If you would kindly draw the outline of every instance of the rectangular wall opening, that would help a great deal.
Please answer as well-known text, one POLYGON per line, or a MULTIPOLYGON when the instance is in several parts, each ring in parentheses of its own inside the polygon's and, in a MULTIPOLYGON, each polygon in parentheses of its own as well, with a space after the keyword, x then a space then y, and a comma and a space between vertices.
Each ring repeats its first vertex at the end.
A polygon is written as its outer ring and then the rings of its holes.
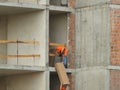
POLYGON ((50 5, 61 6, 68 6, 68 0, 50 0, 50 5))
POLYGON ((45 81, 45 73, 41 72, 38 73, 32 73, 17 75, 12 75, 8 76, 0 77, 0 90, 45 90, 46 81, 45 83, 46 79, 45 81))
MULTIPOLYGON (((50 12, 50 18, 49 16, 50 19, 49 24, 50 22, 49 35, 49 42, 54 44, 52 45, 50 45, 49 52, 51 54, 55 54, 55 50, 58 45, 60 44, 61 45, 62 44, 63 45, 67 44, 67 14, 66 13, 62 13, 56 12, 58 13, 54 12, 50 12)), ((55 56, 53 55, 54 56, 50 56, 49 59, 49 65, 50 67, 54 67, 54 60, 55 56)))
MULTIPOLYGON (((50 75, 50 90, 60 90, 60 84, 61 84, 57 73, 55 72, 51 72, 50 75)), ((70 81, 71 76, 70 72, 69 74, 67 74, 69 78, 70 81)), ((70 85, 67 86, 68 90, 70 90, 70 85)))

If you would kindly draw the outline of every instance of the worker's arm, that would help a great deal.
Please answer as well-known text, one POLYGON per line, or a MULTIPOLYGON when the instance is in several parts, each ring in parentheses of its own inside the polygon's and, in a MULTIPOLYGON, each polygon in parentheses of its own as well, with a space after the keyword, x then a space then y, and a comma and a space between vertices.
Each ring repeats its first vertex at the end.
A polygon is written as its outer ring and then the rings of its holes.
POLYGON ((55 55, 58 56, 59 56, 59 54, 56 50, 55 55))

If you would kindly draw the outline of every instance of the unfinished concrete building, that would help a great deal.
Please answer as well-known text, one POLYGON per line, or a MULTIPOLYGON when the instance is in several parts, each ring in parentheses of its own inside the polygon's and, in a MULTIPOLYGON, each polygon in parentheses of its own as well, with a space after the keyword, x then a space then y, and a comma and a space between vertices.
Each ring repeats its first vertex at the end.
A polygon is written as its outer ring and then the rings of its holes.
POLYGON ((68 68, 65 68, 70 81, 69 90, 120 90, 120 66, 119 68, 120 62, 120 52, 119 48, 120 42, 120 33, 119 35, 120 29, 120 1, 118 0, 58 0, 0 0, 0 90, 59 90, 60 82, 58 76, 54 67, 54 50, 56 46, 62 44, 66 44, 69 51, 68 68))
POLYGON ((54 67, 54 58, 51 54, 53 48, 54 49, 57 43, 61 44, 65 44, 66 43, 68 47, 71 52, 69 54, 69 66, 66 70, 69 77, 70 83, 71 81, 70 89, 73 90, 74 88, 74 82, 73 84, 74 78, 74 54, 72 54, 74 50, 74 34, 73 32, 75 27, 74 23, 75 19, 74 4, 73 0, 68 0, 70 1, 64 0, 0 0, 0 90, 59 90, 60 82, 57 75, 56 71, 54 67))

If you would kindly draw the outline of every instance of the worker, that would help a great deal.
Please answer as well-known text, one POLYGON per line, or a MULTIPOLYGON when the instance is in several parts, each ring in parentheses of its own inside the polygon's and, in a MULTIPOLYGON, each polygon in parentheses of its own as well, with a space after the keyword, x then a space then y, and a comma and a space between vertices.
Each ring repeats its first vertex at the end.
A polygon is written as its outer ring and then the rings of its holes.
POLYGON ((56 49, 56 56, 60 57, 60 62, 63 62, 65 67, 67 68, 67 61, 68 51, 66 47, 64 46, 57 46, 56 49))

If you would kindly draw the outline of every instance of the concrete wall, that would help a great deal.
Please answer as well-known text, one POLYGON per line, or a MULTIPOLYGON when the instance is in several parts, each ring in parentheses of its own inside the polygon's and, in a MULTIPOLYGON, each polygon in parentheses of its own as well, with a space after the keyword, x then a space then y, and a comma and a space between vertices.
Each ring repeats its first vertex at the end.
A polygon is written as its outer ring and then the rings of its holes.
POLYGON ((50 4, 53 5, 61 5, 61 0, 50 0, 50 4))
POLYGON ((62 43, 66 43, 67 41, 67 15, 65 14, 54 14, 56 15, 51 15, 50 18, 50 42, 62 43))
MULTIPOLYGON (((7 18, 2 16, 0 16, 0 40, 6 40, 7 38, 7 18)), ((7 54, 7 44, 0 44, 0 55, 2 55, 5 54, 3 55, 7 54)), ((2 58, 0 58, 0 64, 6 64, 6 59, 2 58)))
POLYGON ((35 11, 37 12, 32 12, 28 13, 20 14, 8 16, 8 40, 23 40, 27 41, 32 40, 34 41, 35 40, 40 42, 40 44, 18 44, 18 47, 17 44, 8 44, 8 54, 17 54, 17 46, 18 48, 18 54, 40 54, 41 56, 37 58, 18 58, 18 61, 17 58, 13 58, 11 59, 9 58, 7 63, 9 64, 13 64, 17 65, 15 64, 24 65, 38 65, 43 66, 45 65, 45 61, 46 57, 45 58, 46 50, 46 34, 45 30, 46 26, 45 23, 46 25, 45 18, 46 20, 45 14, 47 14, 43 11, 35 11))
POLYGON ((33 4, 46 4, 47 0, 0 0, 0 2, 7 2, 20 3, 33 4))
MULTIPOLYGON (((101 67, 96 67, 92 68, 87 68, 77 69, 76 78, 76 86, 75 90, 109 90, 106 88, 110 87, 107 85, 109 85, 108 80, 109 82, 108 72, 105 68, 101 67)), ((113 89, 116 90, 118 89, 113 89)))
POLYGON ((104 4, 108 2, 110 2, 110 0, 76 0, 76 7, 85 7, 98 4, 103 4, 104 2, 104 4))
POLYGON ((61 6, 62 5, 67 6, 68 4, 68 0, 50 0, 50 5, 56 5, 61 6))
POLYGON ((98 6, 85 8, 77 9, 76 20, 76 52, 76 67, 82 67, 97 66, 108 65, 110 61, 109 62, 110 58, 110 20, 109 13, 110 11, 107 5, 101 5, 103 6, 98 6))
POLYGON ((45 78, 45 74, 44 76, 45 73, 32 73, 30 74, 17 75, 13 76, 3 77, 2 78, 0 81, 1 81, 0 86, 0 90, 45 90, 45 84, 46 86, 45 82, 46 84, 45 80, 46 82, 45 78))

